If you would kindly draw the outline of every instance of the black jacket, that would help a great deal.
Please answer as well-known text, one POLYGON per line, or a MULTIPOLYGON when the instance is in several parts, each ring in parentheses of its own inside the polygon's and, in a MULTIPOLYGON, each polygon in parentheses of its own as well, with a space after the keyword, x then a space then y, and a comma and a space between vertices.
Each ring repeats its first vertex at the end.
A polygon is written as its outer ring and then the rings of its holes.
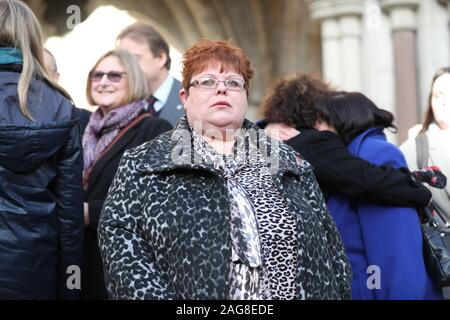
POLYGON ((87 188, 84 195, 84 201, 88 203, 89 207, 89 220, 90 222, 85 231, 85 261, 86 265, 82 285, 82 291, 83 299, 106 299, 107 297, 104 283, 102 263, 97 242, 97 227, 100 214, 110 186, 117 170, 121 157, 126 150, 138 146, 143 143, 151 140, 161 133, 173 128, 166 120, 154 117, 148 117, 139 122, 125 133, 125 135, 114 144, 111 149, 98 160, 92 169, 87 188))
POLYGON ((360 158, 351 155, 339 136, 329 131, 320 131, 309 128, 300 128, 301 133, 286 142, 304 157, 314 167, 314 171, 320 186, 326 197, 332 193, 337 192, 354 197, 362 197, 368 201, 394 205, 405 206, 425 207, 431 199, 431 194, 427 188, 413 179, 407 168, 397 170, 390 166, 378 167, 360 158))
POLYGON ((86 127, 89 121, 90 117, 91 114, 93 113, 88 110, 84 109, 79 108, 81 109, 78 109, 80 113, 80 127, 81 135, 83 135, 86 127))
POLYGON ((82 164, 81 143, 78 122, 78 112, 71 102, 47 84, 33 79, 28 98, 28 106, 35 121, 31 121, 23 116, 18 105, 17 88, 20 72, 0 71, 0 299, 39 299, 80 298, 79 283, 83 244, 82 187, 82 164), (68 281, 71 285, 71 290, 67 285, 68 281))

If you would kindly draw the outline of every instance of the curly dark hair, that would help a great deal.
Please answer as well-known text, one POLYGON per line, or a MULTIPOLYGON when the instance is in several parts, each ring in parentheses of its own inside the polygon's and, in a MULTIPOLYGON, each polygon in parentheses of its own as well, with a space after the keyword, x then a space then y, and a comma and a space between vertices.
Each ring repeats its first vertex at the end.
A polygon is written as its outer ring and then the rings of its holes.
POLYGON ((316 109, 315 104, 318 99, 322 97, 328 92, 332 90, 330 86, 319 78, 312 75, 302 74, 296 74, 295 76, 283 78, 277 81, 264 100, 262 106, 264 118, 267 123, 272 123, 276 122, 285 124, 292 127, 298 128, 306 126, 311 127, 318 121, 323 119, 320 111, 316 109))

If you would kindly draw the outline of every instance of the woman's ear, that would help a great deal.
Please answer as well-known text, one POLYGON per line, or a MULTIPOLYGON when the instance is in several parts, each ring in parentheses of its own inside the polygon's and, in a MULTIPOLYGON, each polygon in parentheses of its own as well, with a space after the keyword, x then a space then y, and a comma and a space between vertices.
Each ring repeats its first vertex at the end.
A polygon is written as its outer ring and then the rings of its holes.
POLYGON ((184 107, 185 105, 186 101, 188 97, 188 92, 183 88, 181 88, 179 92, 179 97, 181 102, 184 107))
POLYGON ((158 65, 160 69, 165 68, 166 62, 167 64, 168 57, 166 53, 161 51, 159 55, 158 57, 157 55, 157 57, 159 61, 158 60, 158 65))
POLYGON ((314 127, 316 130, 323 131, 330 131, 336 133, 337 133, 335 128, 333 126, 322 120, 318 120, 314 125, 314 127))

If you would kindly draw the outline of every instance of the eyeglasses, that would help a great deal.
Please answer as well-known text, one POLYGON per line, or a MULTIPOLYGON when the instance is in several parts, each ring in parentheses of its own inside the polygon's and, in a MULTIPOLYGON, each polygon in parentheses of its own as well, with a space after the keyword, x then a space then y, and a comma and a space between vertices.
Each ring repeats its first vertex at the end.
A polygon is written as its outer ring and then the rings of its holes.
POLYGON ((208 76, 198 78, 190 83, 190 86, 193 86, 206 89, 216 89, 221 81, 222 82, 223 82, 226 88, 233 91, 242 91, 240 90, 246 89, 246 85, 243 79, 232 77, 233 78, 228 78, 224 80, 220 80, 214 77, 208 76))
POLYGON ((125 72, 111 71, 106 73, 104 72, 99 71, 95 71, 90 73, 90 78, 92 82, 98 82, 102 80, 104 76, 105 75, 106 75, 108 80, 115 83, 120 82, 123 76, 127 74, 125 72))

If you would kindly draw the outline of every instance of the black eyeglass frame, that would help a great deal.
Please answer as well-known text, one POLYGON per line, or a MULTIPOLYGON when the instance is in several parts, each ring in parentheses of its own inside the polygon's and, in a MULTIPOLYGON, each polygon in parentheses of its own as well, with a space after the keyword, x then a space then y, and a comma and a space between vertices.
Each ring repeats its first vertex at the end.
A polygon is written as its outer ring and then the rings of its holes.
POLYGON ((92 71, 89 73, 89 77, 92 83, 93 82, 100 82, 106 74, 108 80, 111 82, 116 83, 120 82, 124 76, 128 75, 127 74, 126 72, 113 71, 105 72, 107 73, 100 71, 92 71))

